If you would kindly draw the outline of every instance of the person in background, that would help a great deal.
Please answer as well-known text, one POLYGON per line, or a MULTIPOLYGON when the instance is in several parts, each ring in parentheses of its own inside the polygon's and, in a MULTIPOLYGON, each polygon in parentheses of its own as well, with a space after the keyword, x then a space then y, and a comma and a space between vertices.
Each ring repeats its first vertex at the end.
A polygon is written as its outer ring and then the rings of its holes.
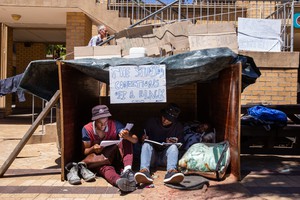
POLYGON ((134 178, 134 173, 131 168, 133 160, 133 143, 137 143, 138 139, 136 135, 132 134, 127 130, 124 127, 121 123, 115 120, 108 118, 112 116, 107 106, 105 105, 98 105, 92 108, 92 121, 84 126, 82 130, 82 140, 84 148, 84 155, 86 156, 92 153, 98 154, 98 155, 105 151, 106 148, 111 148, 111 146, 106 147, 100 146, 100 142, 104 140, 119 140, 121 137, 122 139, 118 146, 119 151, 114 151, 119 155, 114 155, 110 158, 106 158, 110 161, 109 163, 99 167, 96 170, 99 174, 111 184, 118 187, 122 192, 130 192, 136 190, 136 184, 134 178), (121 173, 119 175, 116 170, 116 169, 120 168, 121 173), (117 166, 121 164, 121 166, 117 166))
MULTIPOLYGON (((184 179, 184 175, 178 172, 177 169, 178 158, 179 154, 179 150, 175 143, 162 149, 157 149, 152 143, 144 142, 142 146, 141 153, 140 171, 135 174, 134 178, 137 183, 150 184, 154 181, 151 176, 150 168, 154 168, 158 166, 166 166, 167 172, 164 179, 164 183, 172 183, 170 184, 180 183, 184 179)), ((178 142, 183 143, 183 126, 177 119, 180 113, 180 108, 176 104, 172 103, 163 109, 162 108, 160 117, 152 118, 148 119, 145 126, 145 133, 142 138, 143 142, 146 139, 153 140, 159 142, 176 143, 178 142)))
POLYGON ((89 46, 99 46, 99 44, 101 44, 106 37, 107 37, 108 33, 106 26, 102 25, 101 25, 99 26, 98 27, 98 35, 92 37, 89 42, 88 45, 89 46))

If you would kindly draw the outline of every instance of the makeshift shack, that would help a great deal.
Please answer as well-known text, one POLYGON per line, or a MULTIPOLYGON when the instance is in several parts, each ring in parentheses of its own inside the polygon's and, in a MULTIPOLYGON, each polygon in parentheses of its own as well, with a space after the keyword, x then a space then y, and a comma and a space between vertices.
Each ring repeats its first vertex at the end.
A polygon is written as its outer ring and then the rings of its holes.
MULTIPOLYGON (((60 117, 62 140, 62 149, 61 165, 62 173, 61 179, 65 181, 66 175, 64 166, 71 161, 80 161, 82 158, 81 130, 84 124, 90 121, 91 115, 91 108, 100 103, 109 104, 109 97, 105 98, 99 98, 99 81, 109 84, 109 67, 124 65, 133 65, 162 64, 166 65, 166 82, 168 91, 176 91, 177 96, 168 96, 167 102, 175 102, 184 105, 182 121, 207 118, 212 122, 217 134, 217 142, 227 139, 230 143, 231 161, 229 171, 238 180, 240 180, 240 111, 241 79, 242 67, 241 63, 237 62, 237 55, 228 48, 217 48, 189 52, 175 55, 163 58, 141 58, 83 59, 60 61, 56 63, 55 61, 38 61, 32 62, 26 71, 20 86, 24 89, 48 101, 59 87, 60 93, 60 117), (184 93, 186 85, 192 85, 190 92, 196 95, 190 95, 184 93)), ((141 118, 146 119, 150 112, 151 116, 154 110, 158 111, 163 105, 162 103, 136 104, 109 105, 113 117, 125 123, 129 121, 140 122, 141 118)))

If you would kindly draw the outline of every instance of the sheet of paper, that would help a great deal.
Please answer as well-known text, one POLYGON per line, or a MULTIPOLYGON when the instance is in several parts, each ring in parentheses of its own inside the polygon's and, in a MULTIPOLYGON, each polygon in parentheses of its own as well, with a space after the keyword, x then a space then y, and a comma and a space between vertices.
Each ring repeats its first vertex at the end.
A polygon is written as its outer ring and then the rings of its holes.
POLYGON ((130 131, 134 125, 133 123, 127 123, 125 128, 123 129, 128 129, 126 130, 130 131))
POLYGON ((116 144, 119 144, 121 142, 121 138, 120 140, 107 140, 101 141, 100 146, 103 146, 104 147, 116 144))

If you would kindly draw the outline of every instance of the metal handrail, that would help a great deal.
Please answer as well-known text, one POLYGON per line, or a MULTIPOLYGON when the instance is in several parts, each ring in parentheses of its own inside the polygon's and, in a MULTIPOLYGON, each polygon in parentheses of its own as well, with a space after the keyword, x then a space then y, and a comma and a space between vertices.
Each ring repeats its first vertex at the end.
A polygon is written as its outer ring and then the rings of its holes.
MULTIPOLYGON (((151 24, 154 26, 160 23, 161 24, 171 23, 177 21, 181 21, 181 19, 192 21, 194 23, 207 23, 226 22, 224 21, 233 22, 237 26, 238 17, 246 18, 275 19, 282 19, 282 27, 283 31, 281 36, 283 43, 282 51, 293 51, 293 47, 292 47, 294 36, 293 28, 289 25, 293 23, 294 4, 294 0, 224 0, 180 0, 178 4, 173 2, 172 7, 170 4, 158 13, 153 11, 160 9, 166 0, 143 0, 142 3, 136 3, 137 0, 132 1, 124 0, 116 0, 114 1, 109 1, 108 8, 114 10, 119 10, 121 16, 125 16, 120 12, 131 10, 126 14, 131 20, 132 25, 129 28, 137 25, 152 17, 148 25, 151 24), (144 15, 149 13, 154 12, 144 18, 144 15), (168 10, 164 11, 166 8, 170 8, 168 10), (122 7, 128 6, 127 9, 122 7), (135 21, 139 21, 138 22, 134 24, 135 21)), ((116 37, 111 37, 110 39, 102 44, 104 44, 116 37)))
MULTIPOLYGON (((170 7, 178 2, 179 2, 179 0, 175 0, 175 1, 169 4, 153 13, 149 15, 137 22, 138 23, 133 24, 126 29, 130 29, 138 25, 146 20, 159 13, 160 13, 166 9, 170 7)), ((103 46, 102 45, 107 43, 116 37, 116 35, 113 35, 111 36, 106 40, 99 44, 99 46, 103 46)))

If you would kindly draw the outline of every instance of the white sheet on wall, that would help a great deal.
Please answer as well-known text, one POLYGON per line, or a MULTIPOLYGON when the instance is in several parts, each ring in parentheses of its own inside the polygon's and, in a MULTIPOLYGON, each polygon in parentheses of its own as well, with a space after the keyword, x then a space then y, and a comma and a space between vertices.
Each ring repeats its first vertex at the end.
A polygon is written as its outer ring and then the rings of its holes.
POLYGON ((255 51, 272 52, 280 52, 281 50, 282 41, 280 36, 281 30, 281 20, 273 19, 260 19, 242 18, 238 18, 238 42, 239 50, 255 51))

